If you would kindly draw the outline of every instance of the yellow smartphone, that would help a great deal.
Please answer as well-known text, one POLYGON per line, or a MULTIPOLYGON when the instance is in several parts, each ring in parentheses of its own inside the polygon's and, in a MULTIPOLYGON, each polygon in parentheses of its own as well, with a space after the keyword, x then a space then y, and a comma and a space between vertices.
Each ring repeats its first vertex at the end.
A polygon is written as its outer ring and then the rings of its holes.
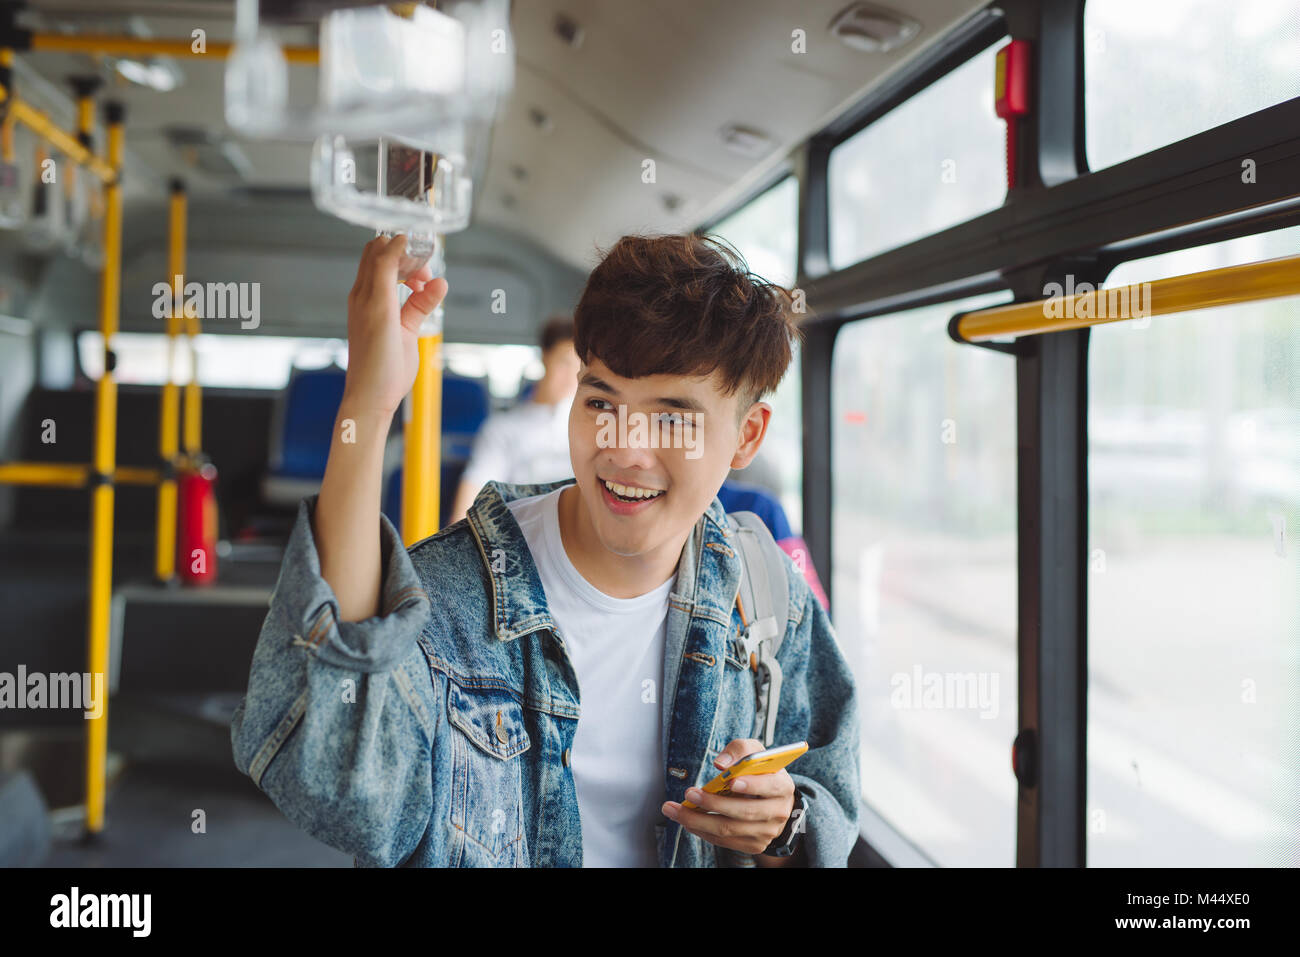
MULTIPOLYGON (((741 759, 708 782, 702 789, 705 793, 727 795, 731 793, 730 783, 736 778, 745 775, 771 773, 784 768, 807 751, 809 746, 805 740, 795 743, 753 753, 741 759)), ((695 804, 688 800, 682 802, 683 808, 697 808, 695 804)))

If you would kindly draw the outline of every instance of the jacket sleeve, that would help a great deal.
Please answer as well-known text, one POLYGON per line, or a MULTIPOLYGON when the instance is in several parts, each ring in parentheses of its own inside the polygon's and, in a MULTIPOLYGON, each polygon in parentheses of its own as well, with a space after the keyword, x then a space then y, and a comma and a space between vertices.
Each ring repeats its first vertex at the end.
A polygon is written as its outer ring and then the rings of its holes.
POLYGON ((808 811, 800 825, 802 854, 809 867, 845 867, 858 835, 860 791, 860 729, 856 689, 851 670, 843 655, 831 622, 805 580, 788 557, 784 555, 790 587, 790 614, 786 633, 777 656, 784 675, 774 745, 807 740, 810 749, 790 766, 790 775, 807 800, 808 811))
POLYGON ((355 856, 358 866, 392 866, 405 862, 425 833, 432 806, 431 755, 437 708, 435 688, 417 642, 430 614, 430 604, 394 526, 381 514, 381 615, 359 622, 340 622, 336 596, 322 576, 311 524, 316 495, 301 504, 253 658, 247 692, 234 714, 231 733, 235 764, 269 796, 286 817, 324 843, 355 856))

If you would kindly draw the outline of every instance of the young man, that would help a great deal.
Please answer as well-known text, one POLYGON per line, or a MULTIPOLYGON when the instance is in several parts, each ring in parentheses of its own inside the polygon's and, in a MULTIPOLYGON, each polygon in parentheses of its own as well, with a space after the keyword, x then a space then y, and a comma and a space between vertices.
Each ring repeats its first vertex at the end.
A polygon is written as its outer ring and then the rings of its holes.
POLYGON ((528 399, 503 412, 490 416, 475 438, 471 455, 460 481, 450 514, 450 522, 465 518, 477 493, 486 482, 494 479, 509 484, 533 484, 558 480, 572 475, 568 445, 568 419, 580 364, 573 346, 574 330, 571 317, 557 316, 544 323, 540 338, 541 356, 544 372, 528 399))
POLYGON ((775 388, 789 363, 794 330, 785 292, 751 276, 725 248, 693 236, 624 237, 591 274, 575 315, 577 352, 583 363, 568 426, 573 479, 541 486, 486 485, 467 517, 407 550, 378 508, 383 436, 417 369, 416 329, 447 292, 445 281, 417 273, 409 301, 399 311, 395 270, 403 237, 368 244, 349 301, 349 374, 322 490, 302 504, 231 734, 235 760, 296 824, 369 866, 844 866, 857 834, 858 726, 853 681, 824 610, 782 553, 790 597, 778 660, 784 676, 773 745, 807 741, 810 749, 788 769, 749 777, 726 797, 699 792, 720 770, 757 749, 755 677, 741 648, 738 543, 715 496, 730 468, 747 465, 764 439, 772 409, 759 398, 775 388))

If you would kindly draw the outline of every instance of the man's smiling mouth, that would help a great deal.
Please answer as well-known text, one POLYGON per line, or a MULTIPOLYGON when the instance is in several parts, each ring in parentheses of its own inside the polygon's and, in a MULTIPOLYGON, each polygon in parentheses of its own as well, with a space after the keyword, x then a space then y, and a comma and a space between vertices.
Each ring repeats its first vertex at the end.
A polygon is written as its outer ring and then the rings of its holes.
POLYGON ((660 489, 651 489, 635 486, 624 485, 601 479, 602 483, 612 496, 620 501, 629 502, 639 502, 662 497, 667 491, 660 489))

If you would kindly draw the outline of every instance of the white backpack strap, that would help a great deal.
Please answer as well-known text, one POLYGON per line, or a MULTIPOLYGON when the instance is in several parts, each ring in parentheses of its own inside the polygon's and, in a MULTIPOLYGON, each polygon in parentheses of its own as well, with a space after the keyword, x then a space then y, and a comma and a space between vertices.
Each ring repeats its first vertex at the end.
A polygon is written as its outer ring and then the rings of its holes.
POLYGON ((776 657, 785 633, 788 615, 789 585, 779 548, 768 529, 755 513, 742 511, 728 514, 728 522, 735 535, 741 566, 740 586, 737 598, 746 628, 738 642, 744 660, 748 659, 755 674, 757 702, 756 733, 761 735, 765 748, 773 745, 782 681, 782 672, 776 657))

